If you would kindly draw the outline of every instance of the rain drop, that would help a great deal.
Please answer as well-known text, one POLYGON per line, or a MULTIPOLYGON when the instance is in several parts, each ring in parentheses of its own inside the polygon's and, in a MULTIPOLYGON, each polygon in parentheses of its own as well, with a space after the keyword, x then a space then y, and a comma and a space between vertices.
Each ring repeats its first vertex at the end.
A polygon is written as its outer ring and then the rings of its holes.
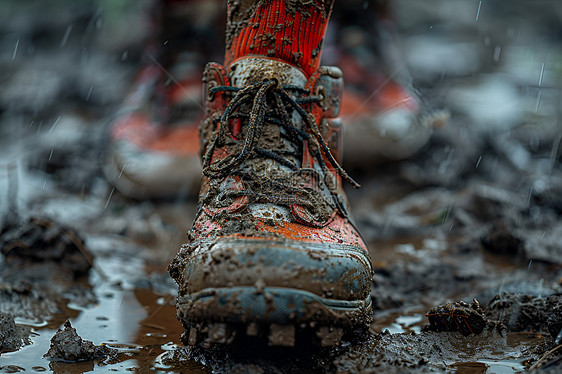
POLYGON ((121 177, 125 168, 127 164, 128 163, 124 163, 124 165, 122 167, 118 176, 118 178, 122 178, 121 177))
POLYGON ((54 123, 49 131, 50 134, 55 128, 58 124, 61 118, 60 116, 59 116, 54 123))
POLYGON ((72 30, 72 24, 68 26, 66 30, 60 45, 61 48, 65 46, 68 40, 70 34, 72 30))
POLYGON ((15 45, 11 60, 15 60, 17 52, 19 45, 20 39, 18 36, 18 38, 15 45))
POLYGON ((86 97, 86 101, 90 101, 89 100, 93 91, 93 86, 90 86, 88 93, 86 97))
POLYGON ((104 211, 108 206, 110 201, 115 190, 115 188, 112 188, 111 192, 110 193, 108 198, 104 207, 104 211))
POLYGON ((478 21, 481 8, 482 2, 483 1, 479 1, 479 3, 476 16, 476 21, 478 21))

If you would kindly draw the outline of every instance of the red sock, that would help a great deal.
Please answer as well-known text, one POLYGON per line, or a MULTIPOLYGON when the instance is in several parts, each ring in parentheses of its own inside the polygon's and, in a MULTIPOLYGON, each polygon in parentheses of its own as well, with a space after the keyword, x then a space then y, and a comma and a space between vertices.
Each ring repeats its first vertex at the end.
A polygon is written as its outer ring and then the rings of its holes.
POLYGON ((234 60, 247 56, 264 56, 284 61, 296 66, 309 76, 318 68, 320 60, 323 40, 332 9, 333 0, 315 0, 306 5, 292 5, 288 0, 276 0, 260 1, 261 5, 256 7, 257 1, 237 1, 229 2, 226 44, 225 65, 230 65, 234 60))

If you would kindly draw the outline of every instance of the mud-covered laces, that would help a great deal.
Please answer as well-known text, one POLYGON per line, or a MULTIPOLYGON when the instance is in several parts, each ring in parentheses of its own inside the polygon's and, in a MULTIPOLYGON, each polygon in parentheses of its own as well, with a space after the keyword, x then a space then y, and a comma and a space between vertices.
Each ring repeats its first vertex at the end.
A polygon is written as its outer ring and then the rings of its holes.
POLYGON ((340 176, 356 187, 360 186, 343 169, 334 158, 320 132, 315 117, 301 106, 321 101, 324 97, 311 95, 309 91, 297 86, 285 85, 281 86, 275 78, 241 88, 228 86, 218 86, 210 89, 209 94, 214 95, 220 92, 231 92, 236 93, 218 120, 218 126, 206 150, 203 160, 203 173, 210 178, 222 178, 232 175, 238 175, 244 183, 245 189, 226 189, 215 195, 214 202, 215 206, 227 206, 237 197, 248 196, 252 202, 262 202, 288 206, 295 204, 306 208, 316 220, 325 221, 337 207, 347 217, 335 179, 324 161, 324 157, 340 176), (233 138, 228 136, 230 120, 243 120, 246 124, 246 134, 243 146, 238 152, 217 160, 212 160, 215 149, 223 147, 233 138), (280 126, 285 132, 280 131, 281 136, 294 145, 293 150, 267 149, 257 146, 266 123, 280 126), (270 176, 256 175, 242 167, 246 160, 266 157, 273 160, 291 170, 280 175, 270 176), (296 151, 305 141, 311 156, 316 160, 323 174, 323 179, 318 170, 311 168, 302 168, 289 158, 298 159, 303 156, 296 151), (292 120, 293 111, 302 118, 302 129, 295 126, 292 120), (314 180, 319 188, 311 187, 309 180, 314 180), (320 193, 327 190, 327 194, 320 193))

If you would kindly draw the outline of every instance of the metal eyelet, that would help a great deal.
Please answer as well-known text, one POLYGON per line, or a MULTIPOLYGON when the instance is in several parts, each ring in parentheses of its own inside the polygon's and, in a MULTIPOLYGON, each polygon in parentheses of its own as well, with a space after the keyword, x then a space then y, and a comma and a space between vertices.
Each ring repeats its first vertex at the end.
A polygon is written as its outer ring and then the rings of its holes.
POLYGON ((212 102, 214 100, 215 96, 215 94, 213 93, 211 93, 211 89, 218 86, 218 85, 215 79, 211 81, 207 82, 206 88, 207 92, 207 100, 208 102, 212 102))
POLYGON ((324 86, 320 85, 316 88, 315 95, 322 97, 321 98, 318 103, 319 106, 324 110, 326 110, 326 92, 324 86))

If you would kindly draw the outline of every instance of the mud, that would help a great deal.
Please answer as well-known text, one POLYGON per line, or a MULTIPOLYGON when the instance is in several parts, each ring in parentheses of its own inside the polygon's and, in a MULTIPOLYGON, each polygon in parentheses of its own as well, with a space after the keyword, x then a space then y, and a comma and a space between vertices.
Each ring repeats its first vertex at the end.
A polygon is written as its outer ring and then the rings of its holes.
MULTIPOLYGON (((286 0, 286 8, 289 13, 293 14, 298 11, 302 11, 303 8, 310 7, 315 10, 319 12, 323 18, 327 18, 330 14, 334 4, 334 0, 286 0)), ((306 13, 302 12, 304 17, 310 16, 310 13, 306 13)))
POLYGON ((545 297, 516 294, 506 292, 496 296, 491 300, 486 309, 486 316, 493 320, 503 322, 509 331, 540 331, 549 332, 555 340, 560 330, 560 321, 562 318, 562 296, 556 295, 545 297))
POLYGON ((7 352, 16 351, 26 344, 31 344, 31 340, 28 338, 29 332, 27 328, 15 324, 14 318, 8 314, 0 312, 0 354, 7 352))
POLYGON ((0 265, 0 311, 10 314, 32 324, 49 319, 66 309, 66 305, 70 299, 77 305, 92 305, 97 301, 87 280, 87 275, 93 264, 93 257, 76 231, 47 218, 31 217, 26 220, 13 215, 7 215, 0 239, 1 251, 3 256, 0 265))
POLYGON ((112 350, 110 348, 103 346, 96 346, 90 341, 84 340, 77 334, 76 330, 69 321, 66 321, 62 329, 61 329, 53 336, 49 350, 45 353, 44 357, 48 358, 53 361, 68 361, 72 362, 85 361, 89 361, 98 358, 104 358, 111 354, 112 350))
MULTIPOLYGON (((479 335, 473 335, 463 336, 459 333, 443 332, 445 333, 429 332, 421 334, 382 334, 370 336, 361 347, 355 347, 334 360, 337 373, 351 373, 372 370, 383 370, 387 372, 442 372, 446 370, 454 370, 460 360, 455 351, 455 347, 463 347, 463 357, 462 362, 493 361, 496 354, 500 351, 517 355, 518 348, 513 347, 511 340, 494 331, 487 331, 479 335)), ((523 369, 517 366, 516 371, 523 369)))
MULTIPOLYGON (((281 373, 301 372, 306 373, 347 373, 383 371, 392 373, 413 372, 417 373, 450 371, 464 366, 463 363, 470 363, 481 368, 491 367, 495 370, 508 369, 515 371, 524 370, 524 366, 517 363, 516 359, 504 366, 495 359, 503 354, 513 355, 515 359, 522 351, 540 343, 542 340, 539 335, 528 337, 501 334, 495 331, 486 331, 479 335, 462 336, 458 333, 446 332, 426 332, 422 334, 410 334, 370 333, 352 342, 347 342, 339 348, 312 349, 305 341, 298 342, 294 349, 266 347, 249 338, 238 345, 224 348, 215 347, 205 350, 193 347, 166 353, 161 361, 174 368, 180 362, 196 361, 205 363, 209 369, 216 372, 281 373), (460 348, 464 353, 461 361, 457 355, 460 348)), ((546 347, 542 347, 540 352, 545 352, 546 347)))
POLYGON ((495 326, 492 322, 487 319, 482 308, 477 300, 473 300, 471 304, 464 302, 449 303, 443 306, 440 306, 430 309, 426 315, 430 323, 426 331, 446 331, 453 332, 457 331, 464 335, 479 334, 486 329, 491 329, 498 327, 498 331, 505 330, 504 326, 495 326))
POLYGON ((249 21, 255 13, 260 3, 252 0, 229 0, 228 5, 227 24, 225 34, 225 48, 231 48, 234 38, 239 34, 241 30, 248 26, 249 21))
POLYGON ((551 310, 551 315, 547 318, 546 323, 549 332, 554 340, 555 344, 560 344, 562 341, 562 315, 559 307, 551 310))
POLYGON ((7 218, 0 234, 0 249, 4 257, 5 263, 13 270, 29 267, 36 263, 44 264, 49 263, 55 263, 76 278, 87 273, 91 267, 93 257, 87 250, 84 243, 75 230, 63 226, 47 218, 31 217, 26 220, 11 216, 7 218))

